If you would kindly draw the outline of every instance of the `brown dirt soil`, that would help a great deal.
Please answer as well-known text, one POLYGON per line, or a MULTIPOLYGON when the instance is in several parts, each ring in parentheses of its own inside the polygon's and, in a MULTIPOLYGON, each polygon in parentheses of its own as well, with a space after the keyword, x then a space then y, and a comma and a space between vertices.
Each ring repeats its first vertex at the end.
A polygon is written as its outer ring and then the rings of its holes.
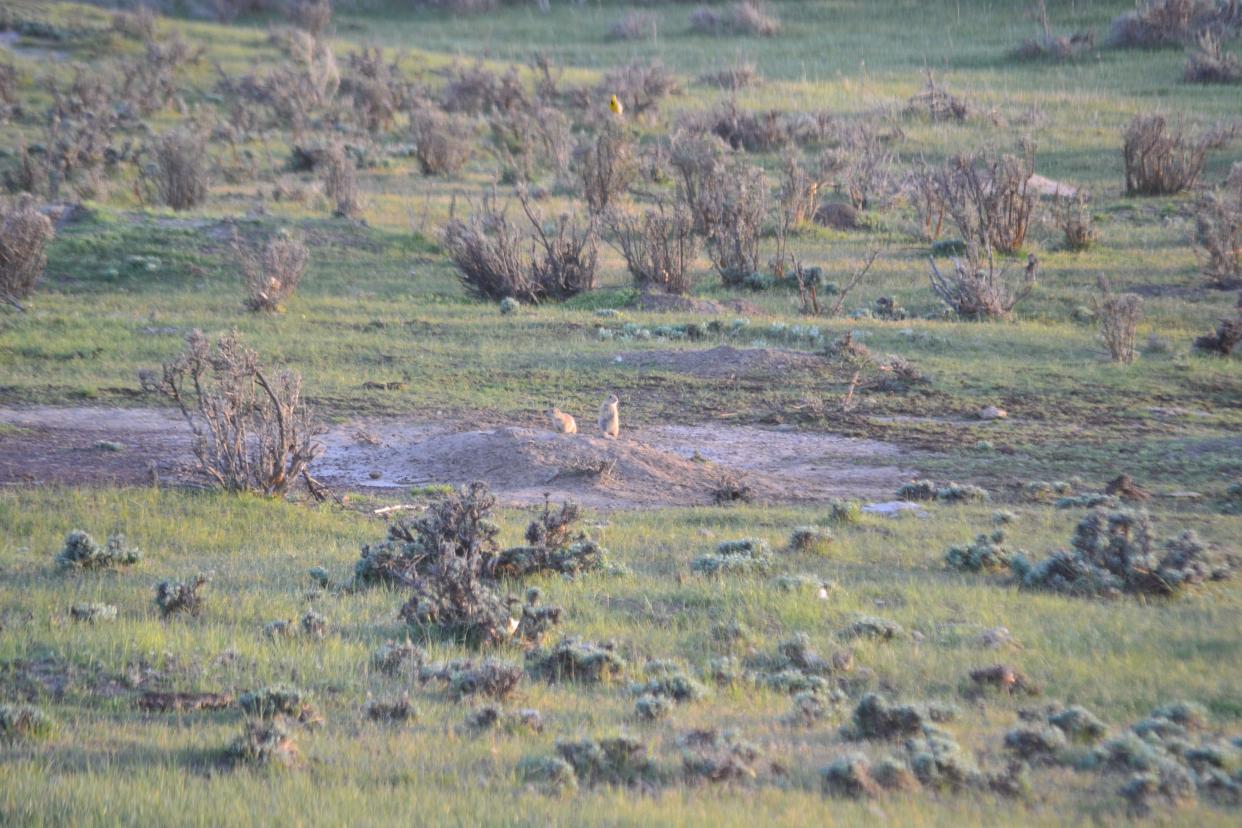
POLYGON ((722 475, 739 475, 760 502, 814 502, 839 497, 870 497, 889 494, 915 473, 905 465, 913 459, 893 445, 832 435, 743 426, 664 426, 623 431, 618 441, 592 435, 585 421, 580 435, 564 435, 541 429, 506 427, 490 430, 460 431, 390 422, 366 422, 363 429, 380 444, 361 443, 354 435, 358 429, 337 429, 324 437, 328 449, 313 471, 319 479, 344 488, 395 487, 484 480, 508 503, 541 503, 546 493, 603 509, 708 504, 722 475))
MULTIPOLYGON (((386 418, 335 425, 319 437, 326 450, 311 472, 330 487, 344 491, 399 492, 409 487, 434 483, 464 484, 476 480, 486 481, 506 504, 541 503, 546 493, 599 508, 647 508, 710 503, 717 483, 726 475, 738 476, 761 502, 816 502, 838 497, 869 498, 888 495, 912 475, 915 456, 891 444, 783 428, 719 425, 625 428, 617 441, 594 436, 590 422, 581 422, 582 435, 562 435, 537 427, 466 428, 451 422, 425 423, 386 418)), ((166 483, 190 483, 192 458, 186 426, 173 412, 164 410, 44 407, 0 410, 0 423, 16 427, 0 430, 0 484, 134 485, 150 483, 152 464, 166 483), (105 440, 120 443, 124 449, 114 452, 96 445, 105 440)))
POLYGON ((52 483, 74 485, 131 485, 151 483, 153 464, 160 478, 179 478, 185 473, 182 468, 192 460, 189 434, 184 422, 173 410, 93 407, 38 407, 0 409, 0 424, 15 427, 0 430, 0 484, 29 483, 52 483), (121 451, 110 450, 100 445, 101 441, 120 443, 121 451))
POLYGON ((824 371, 828 364, 822 357, 805 352, 768 348, 750 348, 740 349, 725 345, 705 350, 655 350, 626 352, 619 354, 619 362, 634 367, 673 371, 701 377, 715 378, 742 375, 778 375, 796 371, 824 371))
POLYGON ((633 305, 642 311, 692 313, 706 315, 718 315, 727 313, 753 315, 763 315, 763 310, 756 305, 743 299, 735 299, 720 301, 693 298, 684 296, 654 293, 641 293, 633 305))

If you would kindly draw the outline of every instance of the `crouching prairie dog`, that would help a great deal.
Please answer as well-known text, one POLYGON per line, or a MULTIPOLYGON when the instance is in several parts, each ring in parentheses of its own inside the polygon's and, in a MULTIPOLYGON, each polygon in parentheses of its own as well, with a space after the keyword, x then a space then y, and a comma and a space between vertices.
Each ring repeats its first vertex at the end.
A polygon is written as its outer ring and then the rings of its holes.
POLYGON ((577 434, 577 427, 575 419, 570 415, 563 412, 558 407, 552 407, 546 412, 551 422, 553 429, 558 432, 564 434, 577 434))
POLYGON ((604 437, 614 439, 619 436, 619 398, 614 394, 610 394, 601 406, 599 417, 599 428, 604 437))

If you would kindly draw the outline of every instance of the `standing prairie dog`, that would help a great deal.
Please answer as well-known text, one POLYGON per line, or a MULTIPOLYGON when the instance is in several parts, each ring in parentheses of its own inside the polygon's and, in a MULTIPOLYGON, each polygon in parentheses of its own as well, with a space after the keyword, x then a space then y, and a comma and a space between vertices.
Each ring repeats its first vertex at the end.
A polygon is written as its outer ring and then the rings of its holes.
POLYGON ((601 406, 599 417, 599 427, 604 437, 614 439, 619 436, 619 398, 614 394, 610 394, 601 406))
POLYGON ((570 415, 563 412, 557 407, 553 407, 547 411, 554 430, 560 433, 567 434, 577 434, 577 427, 575 419, 570 415))

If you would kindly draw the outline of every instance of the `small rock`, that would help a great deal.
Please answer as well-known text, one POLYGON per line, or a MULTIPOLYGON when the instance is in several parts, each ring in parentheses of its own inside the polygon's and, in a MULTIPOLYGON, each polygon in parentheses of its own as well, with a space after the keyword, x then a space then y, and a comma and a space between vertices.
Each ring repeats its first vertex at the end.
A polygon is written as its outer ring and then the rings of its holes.
POLYGON ((1008 414, 1006 410, 998 407, 989 405, 981 409, 978 414, 980 420, 988 421, 1007 418, 1008 414))

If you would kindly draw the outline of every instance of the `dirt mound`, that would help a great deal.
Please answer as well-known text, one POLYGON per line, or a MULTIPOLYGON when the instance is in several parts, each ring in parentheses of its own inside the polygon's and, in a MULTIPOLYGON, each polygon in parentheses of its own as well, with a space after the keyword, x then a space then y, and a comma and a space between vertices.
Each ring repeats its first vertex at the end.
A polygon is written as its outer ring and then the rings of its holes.
POLYGON ((634 305, 638 310, 658 312, 677 312, 707 315, 718 315, 728 313, 751 315, 763 315, 762 309, 750 302, 740 299, 717 301, 665 294, 643 293, 636 300, 634 305))
POLYGON ((654 350, 623 353, 619 355, 623 364, 644 368, 674 371, 702 377, 727 377, 739 375, 780 375, 795 371, 820 371, 826 369, 826 362, 820 357, 809 353, 783 349, 761 348, 738 349, 726 344, 707 350, 654 350))
POLYGON ((362 442, 356 438, 358 423, 325 434, 326 451, 313 468, 316 477, 341 488, 398 488, 436 483, 462 484, 483 479, 507 503, 539 503, 546 493, 601 508, 623 508, 711 504, 715 487, 723 475, 739 475, 760 502, 815 502, 843 496, 866 497, 889 492, 913 471, 896 465, 902 456, 897 447, 873 441, 766 428, 727 426, 670 426, 624 431, 618 441, 586 434, 564 435, 539 429, 506 427, 490 430, 452 431, 443 426, 432 430, 395 421, 375 421, 362 424, 373 440, 362 442))

